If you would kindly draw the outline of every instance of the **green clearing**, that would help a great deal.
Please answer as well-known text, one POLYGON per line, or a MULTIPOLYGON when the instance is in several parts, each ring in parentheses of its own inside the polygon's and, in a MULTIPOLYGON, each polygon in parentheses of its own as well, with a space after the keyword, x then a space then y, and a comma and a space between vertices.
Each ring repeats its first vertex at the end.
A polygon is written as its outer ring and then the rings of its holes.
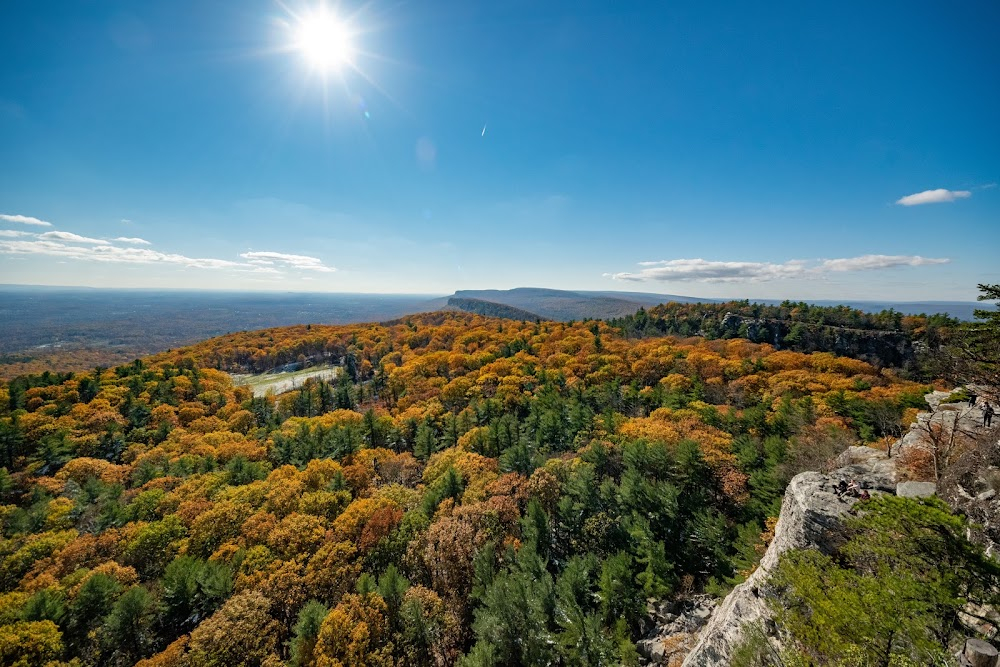
POLYGON ((252 388, 255 397, 261 397, 271 393, 277 395, 300 387, 310 378, 322 379, 329 381, 335 379, 339 371, 339 367, 329 366, 313 367, 300 370, 280 373, 248 374, 232 374, 233 382, 238 386, 246 386, 252 388))

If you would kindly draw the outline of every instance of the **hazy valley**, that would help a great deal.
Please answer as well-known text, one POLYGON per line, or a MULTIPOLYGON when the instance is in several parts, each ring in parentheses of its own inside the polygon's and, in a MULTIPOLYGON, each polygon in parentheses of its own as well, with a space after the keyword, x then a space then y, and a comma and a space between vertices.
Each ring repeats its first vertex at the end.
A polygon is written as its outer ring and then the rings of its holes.
MULTIPOLYGON (((231 332, 300 324, 335 324, 388 321, 410 314, 445 309, 463 310, 512 319, 547 319, 561 321, 623 317, 665 302, 710 303, 714 300, 651 293, 570 291, 527 288, 508 290, 462 290, 452 296, 300 293, 262 293, 162 290, 125 290, 0 286, 0 376, 11 377, 19 373, 47 370, 86 370, 98 365, 109 366, 231 332)), ((890 308, 905 314, 948 313, 959 319, 970 319, 975 303, 963 302, 916 303, 847 303, 868 313, 890 308)))

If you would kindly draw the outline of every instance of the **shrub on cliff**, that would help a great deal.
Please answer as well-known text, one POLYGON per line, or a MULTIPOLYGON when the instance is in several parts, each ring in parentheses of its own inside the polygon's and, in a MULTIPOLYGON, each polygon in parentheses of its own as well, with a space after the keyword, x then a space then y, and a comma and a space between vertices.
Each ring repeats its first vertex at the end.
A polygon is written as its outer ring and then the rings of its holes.
MULTIPOLYGON (((815 550, 793 550, 783 556, 770 581, 776 593, 771 602, 779 631, 791 640, 785 644, 793 655, 809 664, 867 665, 936 664, 948 655, 951 642, 973 632, 963 626, 969 618, 966 604, 995 605, 1000 601, 1000 564, 966 539, 966 520, 952 513, 945 503, 937 499, 911 499, 885 496, 864 504, 860 514, 847 522, 848 540, 829 557, 815 550)), ((770 665, 764 645, 758 641, 759 651, 741 651, 742 664, 770 665)), ((994 621, 976 619, 991 625, 994 621)))

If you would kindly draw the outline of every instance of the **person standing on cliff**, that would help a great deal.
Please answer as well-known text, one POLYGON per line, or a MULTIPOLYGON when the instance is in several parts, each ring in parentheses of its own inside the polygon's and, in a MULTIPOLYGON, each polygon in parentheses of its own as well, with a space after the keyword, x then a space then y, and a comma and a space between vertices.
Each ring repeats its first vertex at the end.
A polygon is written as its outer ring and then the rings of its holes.
POLYGON ((970 408, 974 406, 977 400, 978 396, 975 392, 970 392, 968 395, 968 400, 969 406, 970 408))
POLYGON ((987 428, 991 427, 992 418, 994 414, 994 410, 991 404, 987 403, 984 410, 983 415, 983 426, 987 428))

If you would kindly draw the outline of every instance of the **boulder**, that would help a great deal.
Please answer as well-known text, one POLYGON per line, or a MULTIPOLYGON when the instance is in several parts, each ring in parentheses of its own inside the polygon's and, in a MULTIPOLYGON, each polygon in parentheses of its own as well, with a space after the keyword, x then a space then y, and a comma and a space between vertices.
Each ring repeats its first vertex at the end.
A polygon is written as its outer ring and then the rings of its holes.
POLYGON ((978 639, 971 638, 967 640, 961 658, 961 665, 971 667, 995 667, 998 663, 998 652, 997 648, 986 642, 978 639))
POLYGON ((896 488, 896 495, 901 497, 910 498, 921 498, 933 496, 936 492, 936 484, 933 482, 926 482, 908 481, 899 483, 896 488))
POLYGON ((926 395, 925 396, 925 400, 932 410, 936 410, 942 401, 950 397, 957 389, 953 391, 934 391, 926 395))
POLYGON ((716 604, 715 599, 707 595, 697 595, 668 602, 651 602, 647 610, 654 626, 644 631, 644 638, 636 643, 637 649, 641 657, 640 664, 647 665, 661 665, 669 667, 678 667, 697 642, 699 632, 711 616, 716 604))
POLYGON ((636 647, 641 656, 653 664, 658 664, 662 663, 665 657, 665 648, 661 639, 657 638, 640 640, 636 643, 636 647))
POLYGON ((850 446, 835 459, 834 467, 842 467, 886 458, 886 454, 881 450, 865 446, 850 446))

